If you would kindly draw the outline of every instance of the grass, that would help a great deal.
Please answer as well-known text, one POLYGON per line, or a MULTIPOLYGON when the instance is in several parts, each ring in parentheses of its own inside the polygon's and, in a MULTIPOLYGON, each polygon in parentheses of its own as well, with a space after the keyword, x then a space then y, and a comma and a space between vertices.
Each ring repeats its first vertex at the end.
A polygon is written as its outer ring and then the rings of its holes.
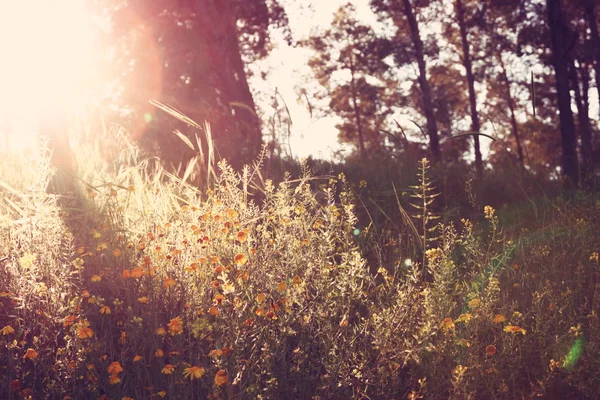
POLYGON ((600 241, 600 202, 590 194, 544 201, 545 206, 525 201, 526 207, 535 206, 537 215, 509 205, 498 210, 482 205, 467 217, 446 218, 438 208, 426 161, 411 167, 418 172, 415 188, 387 186, 388 204, 373 201, 366 182, 355 182, 341 174, 314 176, 304 164, 297 176, 284 175, 277 183, 262 177, 260 163, 237 172, 201 153, 176 173, 165 170, 157 159, 145 156, 123 131, 114 130, 112 140, 86 140, 76 146, 77 168, 68 191, 56 196, 46 189, 56 181, 47 151, 1 159, 0 200, 0 396, 4 398, 109 399, 194 398, 252 399, 533 398, 595 398, 600 380, 598 281, 600 241), (381 224, 374 215, 377 209, 385 215, 381 224))

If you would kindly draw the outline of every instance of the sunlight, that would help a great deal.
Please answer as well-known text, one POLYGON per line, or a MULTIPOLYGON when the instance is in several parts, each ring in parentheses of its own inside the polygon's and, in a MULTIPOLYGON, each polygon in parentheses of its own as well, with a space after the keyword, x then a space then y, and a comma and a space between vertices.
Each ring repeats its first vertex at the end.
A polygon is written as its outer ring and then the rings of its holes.
POLYGON ((60 113, 71 112, 82 104, 93 53, 91 25, 83 1, 73 0, 23 0, 25 1, 4 2, 0 8, 0 49, 2 49, 3 61, 0 67, 0 132, 4 137, 0 144, 18 148, 31 141, 31 137, 37 129, 18 129, 24 125, 35 125, 43 115, 52 116, 60 113))

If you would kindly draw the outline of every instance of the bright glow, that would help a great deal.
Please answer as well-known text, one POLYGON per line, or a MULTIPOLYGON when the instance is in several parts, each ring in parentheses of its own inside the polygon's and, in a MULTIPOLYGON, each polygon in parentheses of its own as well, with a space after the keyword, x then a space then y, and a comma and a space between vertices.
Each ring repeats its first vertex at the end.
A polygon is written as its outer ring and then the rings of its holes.
POLYGON ((66 113, 81 105, 92 55, 92 33, 83 0, 21 0, 17 1, 3 1, 0 6, 0 49, 2 56, 0 67, 0 133, 5 135, 11 130, 11 142, 27 140, 25 132, 35 132, 36 129, 16 130, 25 125, 29 126, 34 125, 44 116, 66 113))

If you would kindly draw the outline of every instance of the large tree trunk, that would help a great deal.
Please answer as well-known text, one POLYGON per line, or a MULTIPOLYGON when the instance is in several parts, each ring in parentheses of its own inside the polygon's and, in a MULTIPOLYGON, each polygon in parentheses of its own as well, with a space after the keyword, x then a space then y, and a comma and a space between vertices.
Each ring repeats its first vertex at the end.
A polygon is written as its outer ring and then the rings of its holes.
POLYGON ((429 135, 430 147, 434 162, 441 162, 441 152, 433 104, 431 91, 427 77, 427 70, 424 53, 423 45, 420 34, 419 25, 414 13, 412 5, 410 0, 403 0, 404 8, 404 13, 407 18, 411 33, 411 37, 415 50, 419 72, 419 83, 421 88, 423 105, 423 109, 426 119, 428 137, 429 135))
POLYGON ((563 15, 560 0, 546 0, 548 18, 548 22, 551 34, 553 64, 555 69, 555 77, 558 100, 560 120, 560 127, 562 143, 562 173, 571 180, 571 184, 577 184, 579 179, 578 174, 578 164, 576 146, 575 126, 571 106, 568 65, 569 65, 569 57, 567 45, 567 37, 569 34, 569 30, 563 15))
MULTIPOLYGON (((472 124, 472 131, 475 133, 480 133, 481 129, 478 111, 477 110, 477 103, 476 94, 474 86, 475 80, 472 68, 472 62, 470 52, 470 47, 464 14, 464 8, 461 0, 456 0, 455 4, 455 8, 459 25, 462 44, 463 56, 463 64, 466 70, 468 85, 470 109, 472 124)), ((475 164, 478 178, 483 177, 483 165, 479 136, 476 134, 473 136, 474 140, 475 164)))
POLYGON ((523 151, 516 117, 514 100, 511 91, 511 82, 508 76, 504 62, 501 53, 498 57, 501 68, 501 75, 506 85, 507 95, 507 101, 509 109, 511 124, 512 133, 515 139, 517 146, 517 152, 519 160, 522 173, 525 171, 525 167, 523 151))

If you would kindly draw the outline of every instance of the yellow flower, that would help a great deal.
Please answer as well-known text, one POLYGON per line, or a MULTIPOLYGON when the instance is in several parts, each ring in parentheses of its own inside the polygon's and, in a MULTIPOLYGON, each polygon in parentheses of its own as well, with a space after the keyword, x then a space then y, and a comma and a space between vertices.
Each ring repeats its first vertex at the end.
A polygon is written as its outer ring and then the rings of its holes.
POLYGON ((91 281, 97 283, 95 282, 100 282, 102 279, 102 277, 98 275, 94 275, 91 277, 91 281))
POLYGON ((158 396, 162 398, 166 397, 167 393, 166 391, 159 391, 157 394, 158 396))
POLYGON ((138 362, 142 360, 143 358, 143 357, 139 355, 135 355, 133 359, 133 362, 138 362))
POLYGON ((38 353, 33 349, 29 348, 30 349, 27 349, 23 357, 23 359, 34 359, 38 357, 38 353))
POLYGON ((504 331, 510 333, 520 333, 523 335, 527 334, 526 333, 526 331, 520 327, 518 326, 508 325, 504 327, 504 331))
POLYGON ((498 314, 493 318, 492 322, 495 323, 501 323, 506 321, 506 319, 502 314, 498 314))
POLYGON ((182 318, 178 316, 170 320, 170 321, 167 325, 169 332, 172 336, 175 335, 181 334, 183 329, 183 322, 182 318))
POLYGON ((240 242, 245 242, 247 239, 247 235, 245 231, 239 231, 236 236, 237 240, 240 242))
POLYGON ((465 322, 465 323, 469 322, 472 318, 472 315, 468 313, 464 314, 462 314, 453 322, 456 323, 465 322))
POLYGON ((107 372, 112 375, 116 375, 124 371, 121 365, 118 361, 113 361, 107 368, 107 372))
POLYGON ((478 299, 472 299, 468 304, 471 309, 479 308, 481 305, 481 301, 478 299))
POLYGON ((94 229, 92 231, 92 235, 94 239, 99 239, 101 237, 101 233, 98 231, 94 229))
POLYGON ((143 304, 149 303, 148 302, 148 298, 147 296, 143 296, 139 298, 138 297, 138 302, 139 302, 143 304))
POLYGON ((102 314, 111 314, 111 310, 108 306, 104 305, 106 306, 101 307, 99 311, 102 314))
POLYGON ((116 257, 120 257, 122 255, 122 251, 118 248, 113 250, 113 256, 116 257))
POLYGON ((205 373, 205 369, 201 367, 197 366, 191 366, 193 367, 185 368, 183 374, 184 379, 189 377, 191 381, 192 380, 201 378, 205 373))
POLYGON ((108 244, 103 242, 99 244, 98 243, 97 250, 98 251, 102 251, 108 248, 108 244))
POLYGON ((175 370, 175 367, 171 364, 166 364, 164 368, 161 370, 162 374, 168 375, 172 374, 175 370))
POLYGON ((14 328, 13 328, 9 325, 6 326, 0 330, 0 333, 5 336, 11 334, 15 332, 14 328))
POLYGON ((445 318, 440 325, 440 328, 444 331, 446 332, 450 330, 454 330, 455 326, 454 323, 451 318, 445 318))
POLYGON ((159 328, 154 332, 158 335, 161 336, 162 336, 166 335, 166 331, 165 328, 161 327, 159 328))
POLYGON ((163 282, 163 286, 164 288, 168 288, 173 286, 177 283, 176 282, 174 279, 170 278, 166 278, 163 282))

